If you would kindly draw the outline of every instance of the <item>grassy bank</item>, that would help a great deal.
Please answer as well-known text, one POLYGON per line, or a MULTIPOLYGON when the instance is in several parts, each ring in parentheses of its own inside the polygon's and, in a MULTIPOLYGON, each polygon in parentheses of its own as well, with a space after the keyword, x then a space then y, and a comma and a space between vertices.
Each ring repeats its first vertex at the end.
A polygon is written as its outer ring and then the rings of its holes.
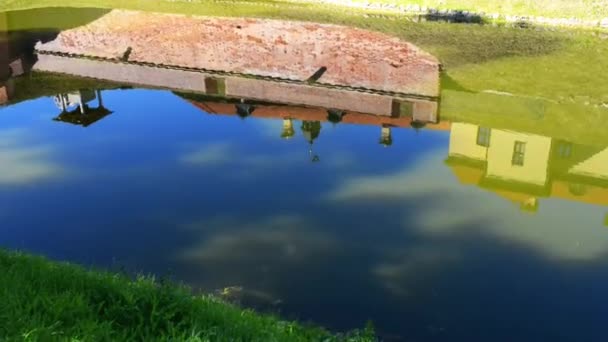
POLYGON ((396 4, 404 6, 415 5, 438 9, 467 10, 478 13, 482 12, 506 15, 531 16, 540 16, 552 18, 575 18, 587 20, 599 20, 608 17, 608 0, 349 0, 354 3, 377 3, 396 4))
POLYGON ((371 332, 337 336, 319 328, 305 327, 297 323, 282 321, 275 317, 261 315, 249 310, 243 310, 212 297, 204 296, 193 297, 186 288, 156 282, 150 278, 141 277, 133 281, 121 275, 86 270, 75 265, 52 262, 42 258, 0 250, 0 340, 17 341, 272 341, 374 341, 371 332))
POLYGON ((608 137, 605 133, 608 128, 607 109, 593 108, 571 103, 558 104, 553 102, 530 98, 525 98, 483 93, 471 93, 449 90, 442 90, 442 96, 441 109, 442 119, 455 122, 464 122, 497 129, 502 129, 525 133, 540 135, 581 145, 594 146, 608 146, 608 137))
MULTIPOLYGON (((541 16, 551 18, 574 18, 586 20, 600 20, 608 17, 608 0, 348 0, 352 3, 369 4, 380 3, 407 6, 417 5, 422 7, 442 9, 467 10, 475 12, 496 13, 503 15, 536 16, 541 16)), ((56 0, 4 0, 2 5, 8 9, 15 8, 57 6, 56 0)), ((285 0, 280 2, 316 3, 321 2, 348 2, 344 0, 285 0)), ((126 1, 114 0, 99 0, 100 6, 116 6, 125 5, 126 1)), ((66 3, 58 4, 63 6, 74 5, 87 5, 89 1, 85 0, 71 0, 66 3)), ((139 6, 154 6, 155 0, 133 1, 137 2, 139 6)), ((207 1, 193 1, 177 0, 170 3, 178 5, 182 3, 199 3, 207 1)), ((256 1, 259 2, 277 3, 277 1, 267 1, 256 1)))
POLYGON ((122 86, 111 82, 55 74, 38 72, 33 72, 29 74, 15 79, 15 95, 9 103, 14 104, 24 101, 44 97, 73 92, 82 89, 115 89, 122 86))
MULTIPOLYGON (((605 34, 594 35, 575 31, 558 32, 530 29, 526 30, 500 27, 472 25, 455 25, 435 22, 415 23, 398 17, 380 18, 367 18, 356 11, 346 11, 337 7, 287 3, 279 1, 239 2, 218 2, 202 0, 198 2, 170 2, 159 0, 138 1, 106 0, 10 0, 0 4, 0 10, 50 6, 97 7, 216 16, 241 16, 309 21, 348 25, 382 32, 399 37, 415 44, 437 56, 444 65, 448 76, 461 87, 471 91, 489 90, 548 99, 560 103, 576 102, 598 108, 608 104, 608 83, 601 77, 608 69, 608 46, 605 34)), ((24 29, 40 21, 26 18, 46 18, 40 9, 9 14, 9 28, 24 29)), ((55 22, 64 26, 80 17, 74 14, 74 9, 64 9, 64 14, 54 13, 55 22)), ((46 26, 53 25, 47 21, 46 26)))

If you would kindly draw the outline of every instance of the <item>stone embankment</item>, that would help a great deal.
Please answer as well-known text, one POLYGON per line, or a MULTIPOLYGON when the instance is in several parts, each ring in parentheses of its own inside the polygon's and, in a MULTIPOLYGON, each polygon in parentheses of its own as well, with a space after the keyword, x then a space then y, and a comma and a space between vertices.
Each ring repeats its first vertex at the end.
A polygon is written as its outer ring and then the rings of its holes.
POLYGON ((437 58, 409 43, 385 34, 341 26, 311 23, 256 19, 196 17, 115 10, 88 25, 61 32, 54 41, 37 45, 37 51, 71 54, 165 65, 245 74, 317 83, 354 87, 406 94, 434 97, 439 96, 439 62, 437 58))

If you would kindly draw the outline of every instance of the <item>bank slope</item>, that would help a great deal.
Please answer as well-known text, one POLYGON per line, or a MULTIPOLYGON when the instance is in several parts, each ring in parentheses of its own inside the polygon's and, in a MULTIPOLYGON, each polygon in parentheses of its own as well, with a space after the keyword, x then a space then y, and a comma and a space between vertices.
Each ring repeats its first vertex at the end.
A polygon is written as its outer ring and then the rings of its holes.
POLYGON ((124 276, 105 272, 88 270, 72 264, 57 263, 38 257, 0 250, 0 340, 46 341, 51 340, 90 341, 308 341, 375 341, 371 332, 361 333, 355 332, 344 335, 334 335, 320 328, 306 327, 298 323, 283 321, 273 316, 263 315, 236 307, 209 296, 192 296, 186 288, 155 281, 147 276, 131 280, 124 276))

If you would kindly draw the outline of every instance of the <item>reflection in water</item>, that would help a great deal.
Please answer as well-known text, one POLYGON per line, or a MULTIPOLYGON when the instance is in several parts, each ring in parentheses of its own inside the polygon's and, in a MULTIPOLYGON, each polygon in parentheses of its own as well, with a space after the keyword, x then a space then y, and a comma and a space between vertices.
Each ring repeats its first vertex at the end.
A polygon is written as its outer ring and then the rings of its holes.
POLYGON ((320 133, 321 129, 321 123, 318 121, 303 121, 302 124, 301 129, 305 138, 309 144, 309 154, 312 162, 317 162, 321 160, 318 155, 314 154, 313 150, 313 146, 315 139, 317 139, 320 133))
POLYGON ((101 91, 81 90, 76 92, 68 94, 60 94, 55 96, 54 100, 57 107, 61 109, 61 113, 53 120, 70 123, 86 127, 98 121, 112 113, 112 112, 103 106, 101 91), (97 99, 97 107, 90 107, 89 103, 97 99))
POLYGON ((384 145, 385 146, 391 146, 393 141, 392 140, 391 127, 383 126, 382 129, 381 133, 380 144, 384 145))
POLYGON ((281 138, 285 139, 289 139, 293 137, 295 134, 295 130, 293 124, 293 120, 290 118, 284 118, 283 121, 282 131, 281 134, 281 138))
POLYGON ((197 165, 209 166, 210 165, 221 165, 233 161, 231 157, 235 152, 233 146, 228 143, 219 143, 217 144, 208 144, 198 149, 191 151, 180 158, 181 162, 197 165))
POLYGON ((451 265, 459 264, 461 256, 459 250, 441 249, 431 246, 418 246, 398 252, 396 256, 391 256, 390 260, 377 266, 374 270, 374 274, 381 279, 386 287, 395 295, 401 297, 407 297, 416 296, 417 292, 425 292, 419 288, 421 281, 420 276, 426 274, 434 274, 440 272, 451 265))
POLYGON ((54 156, 57 152, 55 147, 47 144, 38 143, 32 140, 28 131, 24 129, 20 130, 0 130, 0 163, 1 167, 0 178, 0 186, 13 186, 26 185, 59 178, 66 173, 62 166, 54 161, 54 156))
POLYGON ((306 219, 295 216, 276 216, 257 222, 244 222, 233 219, 223 219, 199 222, 185 226, 189 230, 200 230, 213 233, 179 256, 208 272, 198 275, 202 277, 212 276, 210 280, 218 286, 240 279, 240 283, 251 284, 260 280, 271 284, 277 281, 274 275, 287 272, 295 268, 310 267, 310 263, 314 260, 320 260, 333 254, 336 247, 331 235, 324 233, 318 233, 310 229, 311 225, 306 219), (231 271, 235 269, 242 270, 237 274, 231 271), (225 228, 231 226, 229 230, 225 228))
MULTIPOLYGON (((414 121, 429 122, 438 122, 437 101, 432 98, 421 98, 403 94, 388 93, 381 90, 370 90, 363 92, 344 86, 335 86, 311 85, 303 81, 299 82, 294 81, 286 82, 279 79, 265 79, 251 78, 249 74, 242 77, 230 76, 222 77, 199 70, 182 70, 178 68, 152 67, 112 61, 95 60, 45 53, 38 54, 35 70, 47 72, 55 72, 107 80, 119 83, 160 87, 208 95, 214 97, 224 97, 240 101, 233 104, 237 115, 244 117, 256 114, 257 109, 256 102, 268 102, 318 107, 336 106, 340 109, 325 109, 319 113, 323 121, 343 121, 348 112, 365 113, 395 118, 408 117, 414 121), (221 83, 222 87, 216 86, 217 81, 221 83)), ((225 108, 221 113, 230 113, 225 108)))
POLYGON ((281 301, 264 292, 246 289, 241 286, 230 286, 218 290, 214 293, 226 301, 245 307, 253 307, 257 310, 274 312, 281 301))
POLYGON ((459 180, 465 184, 474 184, 491 191, 520 205, 521 209, 534 212, 538 210, 540 198, 554 197, 594 204, 608 205, 608 147, 582 145, 538 135, 491 128, 465 123, 453 123, 450 132, 450 143, 448 163, 459 180))
MULTIPOLYGON (((459 330, 458 325, 467 325, 450 307, 468 307, 468 316, 490 327, 498 328, 485 315, 489 301, 503 309, 525 304, 539 286, 567 298, 580 297, 577 285, 557 274, 580 275, 578 268, 551 260, 584 261, 591 268, 608 252, 608 241, 603 230, 594 229, 595 208, 580 208, 567 212, 568 203, 542 205, 535 216, 517 214, 497 198, 459 184, 441 164, 447 154, 450 166, 477 170, 477 163, 490 163, 488 156, 505 159, 509 167, 528 167, 531 150, 546 156, 550 138, 509 131, 501 138, 512 143, 506 156, 488 151, 497 141, 495 130, 478 129, 468 124, 443 122, 415 132, 408 118, 383 117, 347 112, 341 123, 324 125, 328 110, 260 103, 246 120, 236 120, 235 103, 153 91, 114 91, 103 92, 103 104, 117 113, 90 128, 79 130, 50 121, 57 109, 50 98, 27 102, 3 109, 2 122, 32 125, 26 113, 48 113, 44 125, 31 127, 51 140, 69 146, 77 136, 81 149, 71 150, 67 162, 74 171, 87 166, 103 170, 104 178, 91 171, 55 190, 44 185, 30 194, 17 195, 0 190, 0 199, 13 198, 2 226, 19 226, 23 229, 2 236, 2 245, 19 246, 86 263, 92 257, 104 266, 115 256, 133 268, 163 274, 170 268, 175 277, 205 291, 228 288, 231 300, 306 320, 310 319, 336 329, 347 329, 373 318, 381 334, 403 335, 426 340, 479 336, 459 330), (67 220, 57 212, 41 212, 39 217, 62 229, 65 234, 43 243, 36 238, 48 234, 35 217, 24 216, 21 204, 35 205, 42 194, 77 203, 81 213, 67 220), (308 168, 300 153, 304 143, 312 141, 324 158, 319 168, 308 168), (452 165, 457 147, 461 158, 480 143, 486 152, 475 154, 482 161, 452 165), (272 139, 258 130, 265 120, 276 122, 272 139), (379 149, 378 136, 394 141, 391 149, 379 149), (352 163, 335 163, 336 158, 355 152, 352 163), (123 241, 116 236, 138 236, 138 247, 123 241), (514 304, 496 299, 490 288, 501 293, 514 304), (129 140, 114 143, 112 138, 128 132, 129 140), (299 134, 304 138, 285 141, 278 137, 299 134), (116 189, 121 189, 122 202, 115 204, 116 189), (515 149, 515 141, 525 143, 525 149, 515 149), (468 128, 472 135, 462 134, 459 127, 468 128), (507 286, 517 286, 523 298, 507 286), (132 122, 138 123, 138 130, 131 130, 132 122), (109 156, 121 150, 119 159, 109 156), (158 127, 172 127, 169 133, 158 127), (556 274, 554 268, 567 267, 556 274)), ((540 172, 512 173, 507 168, 487 167, 497 179, 524 180, 536 189, 553 177, 540 172)), ((520 330, 522 340, 529 331, 524 328, 531 316, 543 314, 550 323, 561 317, 531 308, 530 315, 502 317, 520 330)), ((560 155, 575 157, 576 146, 556 145, 548 161, 560 155)), ((606 275, 598 267, 587 280, 598 283, 606 275)), ((558 305, 565 310, 577 305, 561 298, 558 305)), ((588 158, 578 158, 575 166, 597 154, 589 151, 588 158)), ((548 293, 542 303, 558 301, 548 293)), ((500 330, 483 334, 493 340, 500 330)), ((553 328, 539 329, 548 334, 553 328)), ((581 168, 589 173, 593 166, 581 168)), ((585 190, 573 187, 576 194, 585 190)))
MULTIPOLYGON (((556 107, 510 96, 445 91, 440 105, 436 98, 375 89, 359 91, 348 86, 361 75, 333 57, 316 57, 321 64, 303 60, 288 68, 298 76, 288 82, 281 77, 261 78, 268 69, 238 75, 179 67, 165 68, 137 62, 151 57, 152 44, 128 31, 112 33, 123 39, 116 47, 100 46, 94 33, 121 30, 90 24, 99 31, 69 30, 50 42, 34 34, 22 45, 15 36, 0 38, 1 91, 0 171, 0 244, 87 264, 113 266, 114 259, 134 270, 163 274, 169 272, 198 290, 211 291, 243 305, 281 312, 285 317, 311 320, 337 330, 363 326, 368 319, 373 320, 381 336, 426 341, 484 341, 601 340, 608 296, 602 289, 608 278, 604 260, 608 252, 608 236, 603 227, 608 199, 608 150, 601 135, 575 134, 593 129, 594 115, 584 113, 571 131, 552 124, 556 107), (67 36, 80 39, 78 49, 112 49, 121 60, 91 59, 61 54, 67 36), (11 46, 32 46, 38 40, 38 56, 17 54, 11 46), (159 88, 171 90, 116 90, 120 85, 159 88), (25 56, 33 57, 36 75, 16 76, 30 71, 25 56), (110 85, 79 77, 91 77, 114 82, 110 85), (70 169, 80 177, 61 177, 70 169), (46 71, 59 72, 52 83, 46 71), (67 122, 89 128, 81 129, 55 121, 67 122), (484 110, 468 110, 477 104, 484 110)), ((285 46, 289 54, 304 50, 296 43, 317 38, 297 35, 300 26, 282 35, 281 23, 253 20, 248 27, 229 27, 236 46, 253 50, 272 42, 285 46), (254 36, 252 29, 270 23, 270 28, 254 36)), ((176 56, 191 55, 194 63, 200 47, 188 40, 180 42, 179 54, 162 56, 179 64, 176 56)), ((167 18, 117 11, 100 22, 131 14, 139 21, 167 18)), ((337 27, 300 24, 315 34, 336 34, 337 27)), ((406 61, 389 60, 385 70, 408 68, 406 61)), ((399 79, 394 74, 377 72, 375 80, 399 79)), ((215 28, 197 26, 197 31, 227 28, 224 20, 215 28)), ((222 64, 230 58, 206 55, 210 60, 222 64)), ((200 25, 199 19, 179 19, 200 25)), ((234 53, 234 47, 214 40, 234 53)), ((366 52, 374 58, 383 51, 366 52)))
POLYGON ((107 10, 96 9, 50 8, 7 12, 0 12, 0 106, 12 100, 15 94, 15 83, 12 78, 28 73, 37 59, 33 54, 36 43, 47 43, 55 39, 60 29, 66 29, 82 25, 94 20, 107 13, 107 10))
MULTIPOLYGON (((418 220, 417 227, 426 234, 434 236, 450 236, 456 233, 466 234, 469 229, 481 229, 486 233, 525 243, 552 258, 565 259, 596 259, 608 252, 608 242, 603 230, 598 230, 597 216, 604 217, 599 208, 586 208, 597 215, 595 220, 588 216, 587 210, 566 202, 547 201, 545 210, 539 210, 539 198, 552 196, 562 199, 581 201, 587 203, 607 205, 602 197, 606 192, 606 185, 593 187, 593 196, 564 194, 565 189, 578 190, 577 186, 573 187, 560 180, 546 180, 551 177, 539 172, 530 171, 524 174, 508 171, 512 167, 525 167, 529 156, 524 156, 524 166, 512 156, 522 152, 515 147, 515 140, 511 139, 513 145, 507 146, 507 155, 492 154, 497 165, 509 164, 509 168, 491 168, 501 175, 488 180, 490 167, 475 161, 454 158, 454 150, 470 147, 467 151, 472 155, 479 145, 487 142, 483 130, 473 129, 474 134, 463 140, 458 133, 458 128, 472 125, 453 122, 450 137, 450 156, 448 160, 449 170, 455 174, 459 183, 476 184, 518 204, 523 211, 536 213, 536 216, 518 215, 505 206, 502 200, 489 198, 482 192, 470 190, 454 183, 447 170, 439 167, 443 152, 418 163, 413 168, 409 165, 403 170, 388 174, 357 177, 347 180, 327 197, 332 202, 353 201, 367 203, 372 200, 401 207, 395 203, 405 200, 435 198, 432 205, 418 213, 416 217, 403 217, 404 226, 411 227, 413 218, 418 220), (516 181, 517 177, 534 180, 526 183, 516 181), (578 209, 566 212, 562 212, 564 206, 578 209), (552 186, 538 185, 538 181, 547 182, 552 186), (581 228, 581 222, 589 222, 585 229, 581 228), (455 228, 468 227, 459 233, 455 228), (551 191, 543 194, 539 190, 551 191)), ((510 132, 523 142, 531 142, 521 136, 540 138, 533 135, 510 132)), ((477 155, 485 160, 486 152, 477 155)), ((541 170, 546 173, 546 165, 542 165, 541 170)), ((496 140, 489 140, 491 144, 497 144, 496 140)), ((595 178, 595 182, 602 182, 601 178, 595 178)), ((602 169, 595 169, 596 175, 602 169)), ((588 178, 588 184, 594 182, 588 178)), ((580 177, 575 184, 580 184, 580 177)))

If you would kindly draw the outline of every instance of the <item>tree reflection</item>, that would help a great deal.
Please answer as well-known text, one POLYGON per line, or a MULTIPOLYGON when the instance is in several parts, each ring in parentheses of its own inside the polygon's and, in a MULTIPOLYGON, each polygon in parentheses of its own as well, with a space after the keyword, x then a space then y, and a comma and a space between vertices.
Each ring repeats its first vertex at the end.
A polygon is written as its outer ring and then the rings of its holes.
POLYGON ((314 141, 319 137, 322 126, 320 121, 302 121, 301 129, 305 138, 309 144, 309 152, 310 158, 313 163, 321 161, 318 155, 314 154, 313 147, 314 141))
POLYGON ((381 129, 381 137, 379 143, 384 146, 387 147, 392 145, 393 143, 391 128, 392 127, 384 126, 381 129))
POLYGON ((283 124, 282 129, 281 138, 286 139, 288 139, 292 138, 295 134, 295 130, 293 124, 293 120, 290 118, 284 118, 283 120, 283 124))

